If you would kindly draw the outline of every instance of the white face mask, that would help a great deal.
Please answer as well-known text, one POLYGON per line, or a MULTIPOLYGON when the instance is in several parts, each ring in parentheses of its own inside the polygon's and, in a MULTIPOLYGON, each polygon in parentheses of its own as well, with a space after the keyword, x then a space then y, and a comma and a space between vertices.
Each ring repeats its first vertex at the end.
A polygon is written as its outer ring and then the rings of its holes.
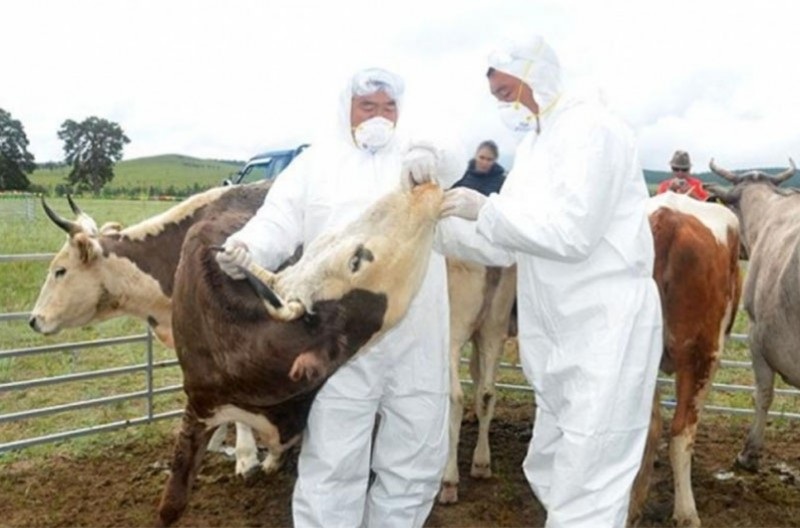
POLYGON ((393 122, 383 117, 377 116, 361 122, 353 131, 353 137, 355 142, 358 147, 371 153, 375 152, 388 144, 392 138, 395 126, 393 122))
POLYGON ((526 132, 536 128, 536 115, 532 112, 524 105, 518 101, 510 102, 501 102, 498 103, 498 109, 501 119, 506 126, 512 130, 518 132, 526 132))

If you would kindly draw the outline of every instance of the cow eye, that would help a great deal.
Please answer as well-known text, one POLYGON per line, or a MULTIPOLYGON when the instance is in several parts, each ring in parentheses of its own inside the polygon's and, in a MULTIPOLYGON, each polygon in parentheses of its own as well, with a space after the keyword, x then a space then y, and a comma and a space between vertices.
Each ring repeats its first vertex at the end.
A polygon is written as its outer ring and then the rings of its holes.
POLYGON ((362 260, 370 261, 374 261, 374 257, 373 253, 362 244, 359 244, 350 260, 349 259, 348 266, 350 271, 354 273, 358 271, 360 268, 362 260))
POLYGON ((358 271, 360 267, 361 262, 361 258, 359 254, 354 254, 351 258, 348 263, 348 267, 351 272, 354 273, 358 271))
POLYGON ((57 278, 60 278, 64 276, 66 273, 67 269, 63 267, 59 267, 61 268, 57 268, 54 272, 54 276, 57 278))

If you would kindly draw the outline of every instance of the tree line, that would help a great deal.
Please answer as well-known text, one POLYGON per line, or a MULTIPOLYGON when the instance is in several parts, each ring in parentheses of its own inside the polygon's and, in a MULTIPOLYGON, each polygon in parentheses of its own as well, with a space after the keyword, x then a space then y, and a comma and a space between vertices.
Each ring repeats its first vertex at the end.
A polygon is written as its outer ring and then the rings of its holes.
MULTIPOLYGON (((113 165, 122 158, 124 145, 131 142, 119 124, 92 115, 80 122, 69 119, 63 122, 57 133, 59 138, 64 142, 64 164, 71 167, 64 186, 71 192, 87 191, 98 194, 106 183, 114 178, 113 165)), ((31 190, 31 183, 28 177, 37 167, 34 156, 28 151, 29 140, 20 121, 13 118, 9 112, 0 107, 0 191, 13 190, 22 191, 31 190)), ((43 165, 53 166, 52 161, 43 165)))

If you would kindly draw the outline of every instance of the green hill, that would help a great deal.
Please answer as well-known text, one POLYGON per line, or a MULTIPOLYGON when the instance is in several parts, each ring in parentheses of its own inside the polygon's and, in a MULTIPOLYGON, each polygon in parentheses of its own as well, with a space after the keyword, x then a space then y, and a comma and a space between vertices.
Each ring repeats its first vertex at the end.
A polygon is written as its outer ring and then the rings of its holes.
MULTIPOLYGON (((114 179, 104 187, 102 194, 107 196, 124 195, 186 195, 221 184, 223 180, 243 166, 245 162, 200 159, 176 154, 161 155, 121 161, 114 166, 114 179)), ((63 166, 48 168, 40 168, 34 171, 30 178, 32 184, 43 187, 51 194, 62 194, 59 192, 64 186, 71 167, 63 166)))

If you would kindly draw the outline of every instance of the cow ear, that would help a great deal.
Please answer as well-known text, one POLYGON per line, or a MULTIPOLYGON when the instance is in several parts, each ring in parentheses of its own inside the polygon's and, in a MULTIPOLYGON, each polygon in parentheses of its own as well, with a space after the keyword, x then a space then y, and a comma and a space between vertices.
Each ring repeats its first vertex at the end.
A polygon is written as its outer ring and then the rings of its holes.
POLYGON ((89 263, 99 256, 102 252, 99 242, 94 238, 83 232, 79 232, 70 238, 70 244, 74 246, 79 252, 81 262, 85 264, 89 263))

